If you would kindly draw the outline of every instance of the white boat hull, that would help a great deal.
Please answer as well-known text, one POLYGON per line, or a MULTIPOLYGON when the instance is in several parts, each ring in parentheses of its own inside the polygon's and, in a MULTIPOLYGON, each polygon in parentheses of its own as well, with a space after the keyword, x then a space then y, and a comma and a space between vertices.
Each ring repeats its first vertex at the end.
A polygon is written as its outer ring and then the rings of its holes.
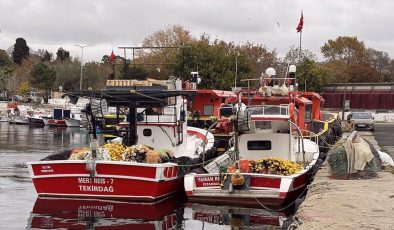
POLYGON ((67 118, 69 119, 65 119, 66 125, 68 127, 80 127, 80 121, 72 118, 67 118))

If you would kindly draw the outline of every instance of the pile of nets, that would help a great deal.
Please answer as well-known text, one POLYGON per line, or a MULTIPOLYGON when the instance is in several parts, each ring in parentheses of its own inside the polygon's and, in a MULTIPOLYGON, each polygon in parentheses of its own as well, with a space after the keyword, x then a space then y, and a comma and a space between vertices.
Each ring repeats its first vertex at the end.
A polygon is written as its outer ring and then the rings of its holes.
POLYGON ((353 179, 358 178, 366 179, 376 177, 377 173, 380 169, 381 162, 377 151, 371 143, 367 142, 373 156, 372 160, 366 163, 363 170, 357 170, 354 172, 349 168, 348 157, 345 146, 346 139, 342 139, 333 146, 328 153, 328 158, 327 160, 330 167, 331 176, 336 179, 353 179))
MULTIPOLYGON (((115 142, 109 142, 104 145, 99 147, 96 154, 96 160, 102 160, 123 161, 145 163, 163 163, 168 162, 174 159, 174 155, 172 151, 168 150, 157 150, 149 146, 141 144, 127 147, 123 146, 121 143, 115 142)), ((89 148, 77 148, 72 150, 68 160, 77 160, 92 159, 92 154, 89 148)))

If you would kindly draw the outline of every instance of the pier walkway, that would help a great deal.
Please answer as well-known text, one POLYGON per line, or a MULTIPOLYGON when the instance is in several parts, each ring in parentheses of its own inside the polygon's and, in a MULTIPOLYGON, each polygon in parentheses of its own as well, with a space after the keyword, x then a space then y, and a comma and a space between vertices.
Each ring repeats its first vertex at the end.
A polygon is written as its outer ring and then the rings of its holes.
MULTIPOLYGON (((318 172, 304 201, 300 206, 295 216, 299 217, 304 223, 297 229, 347 229, 383 229, 394 230, 394 174, 388 171, 382 171, 378 172, 378 178, 373 179, 343 180, 330 179, 329 167, 326 161, 318 172)), ((380 140, 389 136, 392 141, 394 138, 394 124, 376 124, 375 133, 367 132, 360 132, 361 136, 372 143, 376 148, 389 153, 393 158, 394 154, 393 146, 384 146, 387 145, 394 145, 394 141, 391 144, 386 142, 379 143, 375 140, 380 140)))

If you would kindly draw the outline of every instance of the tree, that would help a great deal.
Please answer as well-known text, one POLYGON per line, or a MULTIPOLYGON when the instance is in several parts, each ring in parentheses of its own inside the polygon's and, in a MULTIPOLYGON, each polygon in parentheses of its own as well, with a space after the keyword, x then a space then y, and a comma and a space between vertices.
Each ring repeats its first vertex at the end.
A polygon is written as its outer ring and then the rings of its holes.
POLYGON ((369 62, 372 67, 376 69, 380 76, 380 79, 385 81, 385 80, 389 78, 390 72, 390 64, 391 60, 387 52, 379 51, 376 50, 371 48, 368 48, 367 53, 368 51, 369 62))
POLYGON ((306 60, 311 61, 316 61, 316 55, 310 51, 306 49, 301 49, 301 53, 299 47, 296 48, 294 45, 291 45, 289 50, 286 54, 284 61, 287 63, 293 64, 300 63, 306 60))
POLYGON ((1 49, 0 50, 0 67, 3 66, 7 66, 11 64, 11 61, 6 51, 1 49))
POLYGON ((317 92, 321 92, 323 88, 330 80, 330 72, 328 68, 327 68, 323 65, 318 63, 313 60, 305 59, 297 66, 297 81, 299 84, 299 88, 297 89, 301 91, 303 90, 317 92))
POLYGON ((62 47, 60 47, 57 52, 56 55, 56 60, 59 61, 70 61, 70 55, 69 51, 64 50, 62 47))
POLYGON ((80 62, 76 59, 73 60, 68 62, 57 62, 52 65, 53 68, 56 73, 55 88, 59 87, 57 86, 62 86, 65 91, 69 91, 79 89, 80 75, 80 62))
POLYGON ((8 88, 7 88, 9 81, 9 79, 11 79, 13 71, 11 65, 1 66, 0 64, 0 92, 3 91, 8 92, 8 88))
POLYGON ((240 47, 240 51, 245 57, 250 69, 251 69, 250 74, 252 78, 257 78, 261 76, 261 75, 267 68, 276 66, 278 61, 277 54, 275 50, 271 51, 268 51, 268 50, 265 46, 248 42, 240 47))
MULTIPOLYGON (((143 68, 134 72, 140 72, 145 70, 151 75, 166 79, 169 76, 174 74, 174 64, 178 54, 183 51, 182 49, 174 48, 164 48, 158 49, 142 50, 138 52, 136 57, 132 64, 142 65, 143 68)), ((185 46, 191 42, 197 40, 191 36, 190 32, 179 25, 174 25, 155 32, 144 39, 143 43, 142 43, 144 47, 176 47, 185 46)))
POLYGON ((25 39, 21 38, 17 38, 16 41, 16 43, 14 45, 14 49, 12 53, 12 55, 14 63, 21 65, 23 59, 27 59, 29 56, 29 47, 28 47, 25 39))
POLYGON ((46 49, 41 57, 43 62, 51 62, 53 55, 53 54, 49 52, 48 52, 46 49))
POLYGON ((362 63, 366 61, 368 56, 366 50, 364 43, 360 41, 355 37, 340 36, 335 40, 330 40, 321 47, 321 51, 324 57, 328 59, 329 67, 333 68, 335 69, 331 69, 333 73, 335 72, 340 74, 335 76, 336 81, 341 82, 348 82, 349 77, 349 69, 351 65, 358 63, 362 63), (332 65, 333 62, 336 65, 332 65))
POLYGON ((238 86, 242 84, 246 85, 246 83, 240 81, 250 75, 251 69, 246 56, 242 51, 240 47, 236 47, 233 43, 227 43, 223 41, 216 40, 211 43, 206 35, 202 35, 200 40, 191 43, 189 48, 185 49, 183 54, 181 53, 178 54, 175 69, 174 71, 176 76, 190 76, 190 71, 198 71, 202 81, 199 87, 202 88, 224 89, 228 90, 234 86, 236 59, 238 68, 237 77, 238 86))
POLYGON ((104 88, 106 84, 107 77, 112 71, 110 66, 102 63, 94 62, 89 62, 84 65, 83 83, 84 84, 83 88, 88 88, 90 87, 95 90, 100 90, 104 88))
POLYGON ((360 41, 355 37, 340 36, 335 40, 330 40, 321 47, 321 51, 324 57, 331 61, 343 61, 350 64, 365 61, 366 56, 366 49, 364 43, 360 41))
POLYGON ((42 90, 48 91, 52 89, 54 85, 54 81, 56 78, 56 74, 54 70, 46 64, 41 62, 35 65, 34 65, 30 73, 32 77, 30 81, 33 87, 35 87, 42 90))
POLYGON ((383 80, 380 74, 377 69, 373 67, 370 63, 365 62, 363 63, 357 63, 350 66, 349 73, 349 82, 357 83, 362 82, 382 82, 383 80))

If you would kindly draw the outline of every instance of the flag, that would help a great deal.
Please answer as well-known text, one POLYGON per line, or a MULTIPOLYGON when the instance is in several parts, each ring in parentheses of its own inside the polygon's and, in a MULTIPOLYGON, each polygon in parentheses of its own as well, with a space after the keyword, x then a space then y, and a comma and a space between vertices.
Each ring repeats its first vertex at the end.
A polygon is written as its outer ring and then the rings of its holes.
POLYGON ((108 57, 108 61, 111 62, 112 62, 116 59, 116 55, 115 57, 114 53, 112 49, 111 55, 108 57))
POLYGON ((303 14, 301 11, 301 17, 299 21, 299 23, 296 29, 298 34, 299 31, 300 32, 302 32, 303 26, 303 14))

